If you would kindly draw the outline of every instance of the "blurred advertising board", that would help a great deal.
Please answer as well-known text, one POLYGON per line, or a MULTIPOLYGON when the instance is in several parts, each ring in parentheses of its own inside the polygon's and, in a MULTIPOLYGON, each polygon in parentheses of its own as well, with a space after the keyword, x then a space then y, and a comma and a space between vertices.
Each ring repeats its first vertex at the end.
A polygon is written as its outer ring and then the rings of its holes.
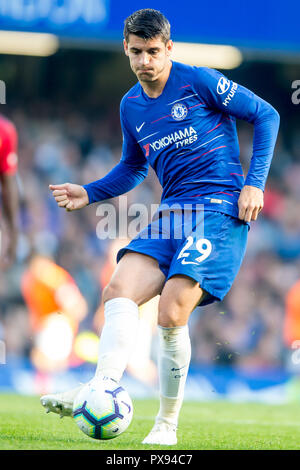
POLYGON ((88 41, 108 41, 120 43, 125 18, 136 10, 150 7, 162 11, 170 21, 172 29, 172 36, 175 41, 200 42, 216 44, 229 44, 251 50, 269 50, 293 53, 300 52, 300 40, 298 18, 298 2, 294 0, 283 2, 279 0, 254 0, 250 3, 245 1, 235 0, 228 2, 217 0, 213 2, 199 2, 195 0, 190 0, 187 4, 177 0, 171 2, 154 0, 150 2, 143 0, 133 0, 126 2, 119 0, 0 0, 0 29, 8 30, 53 33, 61 38, 88 41))

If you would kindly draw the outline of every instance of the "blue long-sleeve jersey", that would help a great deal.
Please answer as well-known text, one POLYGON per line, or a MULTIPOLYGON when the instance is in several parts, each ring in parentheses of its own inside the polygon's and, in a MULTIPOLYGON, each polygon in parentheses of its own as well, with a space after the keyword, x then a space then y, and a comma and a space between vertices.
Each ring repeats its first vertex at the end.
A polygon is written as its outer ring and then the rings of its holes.
POLYGON ((155 171, 163 189, 162 203, 185 202, 203 203, 206 209, 215 210, 238 217, 237 199, 244 184, 254 186, 264 190, 279 127, 279 114, 272 106, 249 90, 227 78, 218 71, 203 67, 193 67, 173 61, 169 77, 161 95, 156 98, 150 98, 138 82, 123 98, 120 107, 120 116, 123 135, 123 148, 121 160, 104 178, 84 186, 87 191, 90 203, 121 195, 133 188, 145 178, 150 164, 155 171), (254 125, 253 152, 248 173, 245 180, 239 157, 239 147, 236 126, 236 118, 242 119, 254 125))

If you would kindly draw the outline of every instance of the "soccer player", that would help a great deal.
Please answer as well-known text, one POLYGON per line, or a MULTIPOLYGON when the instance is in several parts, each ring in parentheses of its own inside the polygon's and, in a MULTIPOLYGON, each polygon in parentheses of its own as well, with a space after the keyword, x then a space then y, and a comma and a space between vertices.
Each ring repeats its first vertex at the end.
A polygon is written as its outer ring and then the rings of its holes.
MULTIPOLYGON (((16 257, 17 235, 18 197, 18 191, 16 177, 18 159, 17 154, 17 150, 18 138, 16 129, 13 123, 0 114, 0 171, 1 193, 2 212, 6 230, 4 248, 3 253, 1 249, 1 258, 0 267, 4 270, 9 268, 14 262, 16 257)), ((1 248, 1 233, 0 231, 0 250, 1 248)))
MULTIPOLYGON (((198 68, 171 61, 172 46, 169 21, 158 10, 144 9, 134 13, 126 19, 124 30, 124 49, 138 81, 121 100, 120 113, 123 136, 123 153, 120 161, 104 178, 83 186, 69 183, 49 186, 58 204, 69 212, 128 192, 145 178, 149 164, 153 167, 163 188, 161 204, 151 224, 117 254, 118 265, 104 292, 105 321, 100 340, 96 378, 109 377, 119 383, 135 340, 139 306, 160 293, 158 320, 160 350, 158 363, 160 387, 160 408, 153 428, 142 443, 151 444, 173 445, 177 443, 176 431, 191 354, 188 319, 195 307, 223 299, 230 288, 241 264, 245 252, 249 223, 256 220, 263 206, 263 194, 279 126, 279 115, 272 106, 244 87, 228 79, 218 71, 204 67, 198 68), (248 121, 254 125, 253 153, 248 174, 244 177, 239 158, 236 118, 248 121), (183 236, 177 236, 180 228, 190 228, 183 236), (174 204, 182 210, 171 210, 174 204)), ((76 391, 63 394, 51 395, 41 398, 43 404, 53 411, 69 414, 76 391)))
POLYGON ((38 372, 42 372, 36 376, 40 376, 49 372, 66 370, 71 360, 73 338, 77 333, 80 323, 87 314, 87 303, 70 273, 54 262, 51 258, 40 255, 33 255, 21 278, 21 291, 28 310, 31 329, 33 338, 30 358, 38 372), (54 348, 52 343, 54 327, 57 323, 63 327, 64 334, 56 335, 54 348))

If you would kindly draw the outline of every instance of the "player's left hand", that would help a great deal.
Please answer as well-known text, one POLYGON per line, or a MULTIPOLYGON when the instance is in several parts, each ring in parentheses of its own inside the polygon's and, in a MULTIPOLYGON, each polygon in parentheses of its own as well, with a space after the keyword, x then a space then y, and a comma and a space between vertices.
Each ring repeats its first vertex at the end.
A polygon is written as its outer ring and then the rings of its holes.
POLYGON ((264 195, 262 190, 256 187, 252 186, 245 185, 242 190, 238 201, 239 213, 239 219, 244 220, 242 221, 248 222, 257 220, 258 214, 262 210, 264 203, 264 195))

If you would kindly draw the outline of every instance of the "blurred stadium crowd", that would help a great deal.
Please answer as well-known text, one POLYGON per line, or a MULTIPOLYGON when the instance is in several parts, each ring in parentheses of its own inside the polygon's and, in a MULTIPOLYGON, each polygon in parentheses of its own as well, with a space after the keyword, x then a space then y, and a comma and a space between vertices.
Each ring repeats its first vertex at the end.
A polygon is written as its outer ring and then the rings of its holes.
MULTIPOLYGON (((98 334, 101 324, 101 313, 98 309, 102 290, 106 281, 105 271, 115 249, 112 240, 100 240, 96 234, 96 226, 99 221, 96 204, 77 212, 68 213, 57 207, 48 188, 48 183, 59 184, 67 181, 82 184, 101 178, 118 162, 121 154, 121 133, 117 108, 103 118, 91 118, 66 104, 55 108, 50 101, 30 105, 29 109, 15 107, 9 110, 9 117, 16 125, 19 135, 19 187, 21 200, 20 217, 20 233, 17 264, 5 273, 0 273, 0 337, 5 339, 8 357, 28 357, 32 348, 33 336, 28 310, 21 287, 30 260, 38 253, 51 258, 71 275, 86 302, 87 308, 78 330, 92 330, 98 334)), ((230 364, 253 367, 274 367, 285 365, 284 321, 286 294, 300 276, 300 150, 299 135, 296 128, 292 132, 291 147, 287 149, 280 134, 265 194, 265 206, 257 222, 252 221, 247 253, 240 272, 232 289, 223 301, 194 311, 191 318, 192 360, 193 364, 230 364)), ((160 202, 161 188, 151 170, 146 180, 127 195, 129 204, 136 202, 148 205, 160 202)), ((252 148, 252 127, 243 123, 238 123, 242 165, 247 172, 252 148)), ((118 199, 109 201, 119 210, 118 199)))

